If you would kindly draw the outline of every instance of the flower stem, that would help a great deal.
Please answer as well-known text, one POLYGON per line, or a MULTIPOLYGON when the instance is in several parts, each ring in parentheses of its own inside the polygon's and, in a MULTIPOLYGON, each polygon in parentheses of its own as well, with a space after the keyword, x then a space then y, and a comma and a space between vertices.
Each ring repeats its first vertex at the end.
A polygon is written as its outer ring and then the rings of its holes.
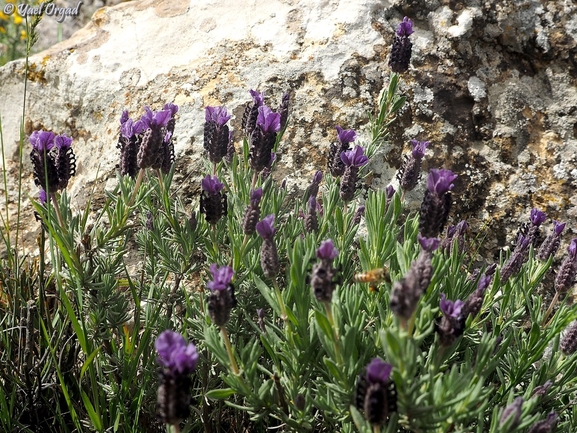
POLYGON ((57 199, 55 193, 50 193, 50 195, 56 214, 59 224, 64 232, 67 233, 67 230, 63 220, 62 216, 57 199))
POLYGON ((328 319, 332 329, 333 329, 333 333, 335 352, 337 360, 339 366, 343 366, 343 361, 342 356, 340 350, 340 346, 338 332, 336 325, 335 326, 334 316, 333 316, 330 302, 323 302, 328 319))
POLYGON ((286 313, 286 307, 284 303, 280 289, 276 280, 273 280, 274 290, 275 288, 275 294, 279 303, 279 304, 281 311, 281 317, 282 319, 286 324, 288 317, 286 313))
POLYGON ((239 369, 233 354, 232 347, 225 327, 221 326, 220 328, 222 336, 224 340, 229 358, 231 364, 231 368, 233 372, 235 375, 239 375, 239 369))
POLYGON ((559 299, 560 294, 557 290, 541 322, 541 326, 544 326, 547 320, 551 314, 554 307, 558 301, 559 299))
POLYGON ((138 191, 139 188, 142 182, 144 176, 145 170, 144 168, 141 168, 138 175, 132 194, 128 203, 128 207, 130 207, 133 205, 137 195, 138 191))

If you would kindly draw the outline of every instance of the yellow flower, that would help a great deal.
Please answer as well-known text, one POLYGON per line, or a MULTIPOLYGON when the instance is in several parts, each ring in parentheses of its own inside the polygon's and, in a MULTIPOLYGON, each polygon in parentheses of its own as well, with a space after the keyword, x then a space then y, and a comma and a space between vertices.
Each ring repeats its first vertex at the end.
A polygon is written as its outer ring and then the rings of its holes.
POLYGON ((27 36, 27 34, 26 30, 21 30, 20 36, 21 40, 26 40, 27 36))
POLYGON ((7 16, 0 8, 0 20, 7 21, 9 20, 9 16, 7 16))
POLYGON ((16 12, 13 16, 14 18, 14 22, 16 25, 20 25, 23 21, 23 18, 17 13, 16 12))
POLYGON ((4 33, 4 34, 6 33, 6 29, 2 26, 0 26, 0 33, 4 33))

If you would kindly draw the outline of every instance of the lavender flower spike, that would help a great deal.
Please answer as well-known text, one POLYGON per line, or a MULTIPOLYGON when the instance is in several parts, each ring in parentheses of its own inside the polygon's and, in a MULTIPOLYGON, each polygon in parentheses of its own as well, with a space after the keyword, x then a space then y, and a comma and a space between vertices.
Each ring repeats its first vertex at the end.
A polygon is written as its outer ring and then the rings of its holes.
POLYGON ((200 210, 205 216, 207 221, 211 224, 216 224, 222 217, 227 215, 227 200, 226 195, 221 192, 224 186, 218 179, 216 176, 207 175, 201 182, 201 186, 202 190, 200 200, 200 210))
POLYGON ((412 44, 408 37, 413 33, 412 21, 405 16, 403 20, 399 25, 396 32, 391 50, 389 62, 389 66, 393 72, 400 73, 407 71, 408 69, 412 52, 412 44))
POLYGON ((245 211, 243 218, 242 224, 244 235, 252 235, 256 230, 256 226, 260 218, 260 202, 263 194, 262 188, 260 188, 251 191, 250 196, 250 204, 245 211))
POLYGON ((571 242, 568 248, 568 256, 564 260, 560 266, 556 276, 554 285, 556 291, 562 295, 566 294, 575 282, 575 277, 577 273, 577 238, 574 238, 571 242))
POLYGON ((419 230, 422 236, 432 238, 438 236, 441 232, 447 221, 452 202, 451 191, 454 186, 453 182, 458 176, 449 170, 440 169, 442 170, 432 169, 427 180, 427 189, 420 209, 419 230))
POLYGON ((212 293, 207 297, 208 311, 212 321, 219 327, 225 326, 229 319, 232 308, 236 307, 237 303, 234 292, 234 285, 231 283, 234 273, 233 269, 228 266, 223 266, 219 268, 216 264, 211 264, 210 269, 213 279, 207 283, 207 287, 212 293))
POLYGON ((305 222, 304 220, 305 230, 310 233, 318 231, 318 218, 316 208, 317 210, 317 202, 315 196, 311 195, 308 202, 307 207, 307 212, 305 216, 305 222))
POLYGON ((400 186, 404 191, 410 191, 414 189, 418 182, 420 177, 421 165, 422 160, 425 154, 425 150, 430 144, 428 141, 420 142, 416 140, 411 140, 411 144, 413 145, 411 156, 405 157, 405 161, 402 167, 397 174, 397 179, 399 180, 400 186))
POLYGON ((337 131, 337 136, 338 142, 331 143, 328 156, 328 167, 331 174, 335 177, 342 176, 345 170, 345 166, 341 158, 341 154, 349 150, 349 144, 355 140, 357 136, 356 132, 352 129, 346 130, 337 125, 336 127, 337 131))
POLYGON ((558 415, 553 411, 548 414, 546 419, 539 421, 532 426, 526 433, 551 433, 556 430, 554 430, 558 419, 558 415))
POLYGON ((358 175, 359 168, 368 163, 368 157, 364 155, 364 149, 360 146, 355 146, 353 150, 347 151, 341 153, 341 159, 345 167, 345 170, 341 180, 340 191, 341 199, 346 202, 351 201, 354 197, 358 175))
POLYGON ((318 193, 320 183, 322 180, 323 176, 323 172, 319 170, 315 174, 311 183, 309 186, 307 195, 316 197, 318 193))
POLYGON ((521 408, 524 401, 523 397, 516 397, 514 401, 505 408, 500 418, 500 428, 508 424, 508 431, 512 431, 519 423, 521 415, 521 408))
POLYGON ((273 278, 278 272, 280 268, 280 263, 279 261, 277 247, 273 237, 276 231, 273 225, 274 223, 275 215, 271 214, 266 217, 256 225, 256 231, 263 239, 263 243, 261 247, 261 266, 265 275, 269 278, 273 278))
POLYGON ((336 275, 336 271, 333 267, 332 263, 339 253, 335 247, 331 239, 322 242, 315 255, 321 260, 313 265, 313 267, 310 282, 315 298, 320 302, 327 303, 331 301, 336 284, 334 280, 336 275))
POLYGON ((536 256, 538 260, 545 261, 550 257, 555 255, 560 245, 561 238, 561 234, 565 227, 567 223, 561 223, 554 220, 554 229, 552 234, 551 234, 544 240, 539 249, 536 256))
POLYGON ((517 274, 520 270, 524 262, 527 257, 529 251, 530 239, 527 237, 521 236, 515 249, 511 255, 509 259, 503 266, 500 273, 501 279, 501 284, 505 284, 512 275, 517 274))
POLYGON ((141 118, 141 120, 145 126, 145 131, 139 148, 137 157, 138 167, 142 169, 150 167, 156 169, 163 167, 164 160, 167 156, 165 140, 167 130, 167 126, 172 116, 172 110, 170 109, 153 112, 148 106, 144 108, 146 112, 141 118))
POLYGON ((253 98, 253 102, 246 105, 243 115, 241 127, 244 132, 245 132, 246 136, 250 138, 256 126, 257 119, 258 115, 258 110, 264 103, 264 93, 260 93, 254 90, 250 90, 251 97, 253 98))
POLYGON ((450 346, 459 337, 463 334, 465 327, 466 315, 464 314, 465 304, 462 300, 451 301, 446 299, 446 295, 442 293, 440 303, 440 309, 444 315, 439 319, 435 325, 435 329, 439 335, 440 344, 444 346, 450 346))
POLYGON ((355 405, 359 410, 363 411, 366 418, 373 426, 379 426, 385 423, 392 413, 397 411, 397 397, 395 385, 390 377, 392 370, 392 366, 379 358, 374 358, 366 368, 366 374, 359 377, 357 381, 355 396, 355 405))
POLYGON ((70 177, 75 174, 76 162, 74 153, 71 147, 72 138, 62 135, 56 136, 54 133, 46 131, 34 131, 30 136, 30 140, 32 147, 30 157, 33 167, 35 184, 49 195, 65 188, 68 184, 70 177))
POLYGON ((561 339, 560 346, 561 352, 568 356, 571 355, 577 351, 577 321, 573 321, 565 330, 561 339))
POLYGON ((257 172, 261 172, 271 162, 271 153, 276 142, 277 134, 280 129, 280 115, 272 111, 268 106, 263 105, 258 108, 255 126, 250 136, 250 145, 249 158, 251 167, 257 172))
POLYGON ((231 117, 224 106, 219 106, 215 107, 207 106, 205 110, 204 139, 203 147, 208 152, 210 161, 214 164, 218 164, 227 155, 230 139, 230 133, 229 128, 226 124, 231 117))
POLYGON ((155 342, 155 347, 159 355, 157 361, 161 368, 159 372, 158 405, 158 411, 161 421, 167 424, 177 424, 190 414, 190 404, 191 398, 190 391, 192 384, 190 375, 196 367, 199 357, 194 344, 186 342, 183 336, 167 329, 159 335, 155 342))

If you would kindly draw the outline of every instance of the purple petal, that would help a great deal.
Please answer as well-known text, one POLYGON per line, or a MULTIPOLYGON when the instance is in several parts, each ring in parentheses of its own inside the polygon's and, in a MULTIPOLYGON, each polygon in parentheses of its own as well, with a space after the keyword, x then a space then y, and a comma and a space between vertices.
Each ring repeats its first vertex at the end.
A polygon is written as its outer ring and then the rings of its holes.
POLYGON ((430 143, 431 142, 427 141, 420 142, 414 139, 410 141, 413 146, 413 148, 412 155, 417 159, 421 159, 425 156, 425 152, 430 143))
POLYGON ((121 115, 120 120, 121 125, 123 124, 129 119, 129 115, 127 110, 124 110, 121 115))
POLYGON ((392 199, 395 193, 395 190, 393 186, 392 185, 388 185, 385 189, 386 198, 389 200, 392 199))
POLYGON ((431 169, 427 181, 427 187, 430 192, 433 192, 440 196, 451 190, 454 186, 453 182, 458 176, 451 171, 444 169, 431 169))
POLYGON ((315 212, 317 208, 317 204, 316 197, 311 195, 309 198, 308 203, 308 208, 310 212, 315 212))
POLYGON ((487 275, 485 274, 480 278, 478 283, 477 290, 483 292, 487 289, 490 284, 492 280, 493 275, 487 275))
POLYGON ((440 239, 436 238, 428 238, 422 237, 419 233, 418 235, 418 241, 421 246, 422 249, 426 251, 431 252, 435 251, 439 246, 440 242, 440 239))
POLYGON ((264 239, 272 239, 275 232, 274 226, 273 226, 275 218, 275 214, 270 214, 261 221, 256 224, 256 230, 259 235, 264 239))
POLYGON ((258 108, 257 126, 259 126, 263 132, 278 132, 280 129, 280 114, 272 111, 268 106, 264 105, 258 108))
POLYGON ((172 118, 178 111, 179 107, 176 105, 172 103, 168 103, 164 105, 163 110, 167 110, 170 111, 172 118))
POLYGON ((533 225, 538 226, 540 226, 546 219, 546 214, 543 212, 535 208, 533 208, 530 213, 530 219, 533 225))
POLYGON ((577 238, 573 238, 568 248, 568 251, 571 257, 574 258, 577 256, 577 238))
POLYGON ((67 137, 66 135, 59 135, 54 138, 54 143, 57 147, 59 149, 66 148, 70 148, 73 140, 71 137, 67 137))
POLYGON ((210 267, 210 271, 214 279, 208 283, 207 286, 210 290, 226 290, 231 282, 234 274, 234 270, 228 266, 223 266, 218 268, 216 264, 212 264, 210 267))
POLYGON ((566 225, 566 223, 561 223, 557 221, 554 220, 554 232, 559 236, 564 229, 566 225))
POLYGON ((250 90, 250 93, 253 99, 254 104, 258 107, 262 106, 264 102, 264 92, 260 93, 254 90, 250 90))
POLYGON ((159 355, 158 362, 161 365, 178 374, 190 374, 196 367, 199 356, 193 343, 187 343, 183 336, 170 330, 167 330, 160 334, 155 342, 155 347, 159 355))
POLYGON ((207 175, 201 182, 201 186, 202 190, 206 191, 211 195, 215 195, 219 193, 223 189, 224 185, 220 182, 216 176, 207 175))
POLYGON ((464 302, 460 300, 452 301, 446 299, 446 295, 443 293, 441 293, 440 308, 443 313, 447 316, 455 318, 458 318, 461 314, 462 309, 464 305, 464 302))
POLYGON ((320 246, 317 250, 316 253, 317 258, 324 260, 334 260, 338 256, 339 252, 335 247, 331 239, 328 239, 320 243, 322 244, 320 246))
POLYGON ((33 148, 39 151, 45 151, 43 150, 49 151, 54 145, 54 140, 55 134, 49 131, 45 131, 33 131, 30 137, 30 143, 32 144, 33 148))
POLYGON ((356 145, 353 149, 345 152, 341 152, 341 159, 346 166, 351 166, 360 167, 364 165, 368 162, 368 158, 364 154, 364 148, 360 146, 356 145))
POLYGON ((169 110, 163 110, 156 112, 153 118, 153 124, 162 127, 166 126, 168 122, 171 118, 171 111, 169 110))
POLYGON ((385 384, 389 380, 392 369, 392 365, 385 362, 379 358, 375 358, 366 366, 366 379, 370 384, 379 383, 385 384))
POLYGON ((262 198, 263 192, 262 188, 257 188, 259 189, 253 190, 251 191, 250 196, 250 201, 252 206, 257 207, 260 202, 262 198))
POLYGON ((322 181, 323 176, 323 172, 319 170, 320 171, 317 171, 313 177, 313 181, 311 182, 318 184, 322 181))
POLYGON ((226 107, 222 106, 214 106, 216 107, 207 106, 205 110, 205 118, 206 122, 213 122, 221 126, 225 124, 231 117, 228 113, 226 107))
POLYGON ((455 228, 456 233, 457 235, 461 235, 466 231, 468 227, 468 223, 464 220, 463 220, 459 222, 455 228))
POLYGON ((42 188, 39 192, 39 199, 40 203, 44 205, 47 201, 48 199, 46 191, 43 189, 42 188))
POLYGON ((357 135, 355 131, 351 129, 345 130, 339 126, 338 125, 336 126, 338 139, 340 141, 342 145, 346 145, 356 140, 357 136, 357 135))
POLYGON ((168 361, 170 359, 172 352, 178 347, 187 344, 183 336, 175 332, 168 330, 164 330, 158 337, 155 342, 155 348, 159 355, 163 358, 168 361))
POLYGON ((408 17, 404 17, 403 21, 399 24, 396 31, 397 35, 402 36, 408 36, 415 32, 414 31, 412 27, 413 26, 413 22, 408 17))

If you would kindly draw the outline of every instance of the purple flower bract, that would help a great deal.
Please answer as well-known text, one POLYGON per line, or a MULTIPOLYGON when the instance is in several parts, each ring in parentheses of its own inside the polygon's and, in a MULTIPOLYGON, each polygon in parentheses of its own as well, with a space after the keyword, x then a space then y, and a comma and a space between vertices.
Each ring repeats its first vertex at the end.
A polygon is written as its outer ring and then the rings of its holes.
POLYGON ((197 366, 199 356, 193 343, 187 343, 183 336, 175 332, 168 330, 164 330, 158 337, 155 342, 155 347, 159 355, 157 361, 161 366, 165 367, 172 372, 182 375, 187 375, 192 373, 197 366))

